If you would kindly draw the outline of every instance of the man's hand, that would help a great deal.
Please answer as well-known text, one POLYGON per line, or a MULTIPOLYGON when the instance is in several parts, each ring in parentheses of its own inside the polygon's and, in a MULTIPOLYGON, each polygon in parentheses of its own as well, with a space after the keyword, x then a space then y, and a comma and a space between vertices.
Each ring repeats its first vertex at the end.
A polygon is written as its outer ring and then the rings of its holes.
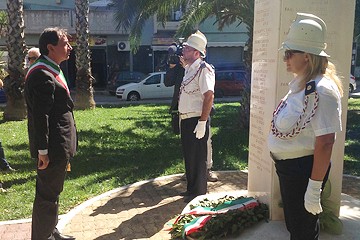
POLYGON ((181 66, 182 66, 184 69, 187 64, 184 58, 182 57, 184 56, 180 56, 179 58, 181 66))
POLYGON ((193 132, 194 133, 196 134, 196 138, 199 139, 203 138, 205 134, 206 128, 206 122, 208 121, 200 121, 199 119, 198 123, 195 128, 193 132))
POLYGON ((47 168, 49 163, 49 159, 48 155, 44 155, 38 154, 38 166, 37 166, 39 170, 43 170, 47 168))
POLYGON ((321 191, 322 181, 315 181, 311 179, 309 179, 309 181, 306 192, 304 198, 304 205, 306 210, 310 213, 314 215, 318 214, 322 212, 322 208, 321 206, 320 199, 321 191))

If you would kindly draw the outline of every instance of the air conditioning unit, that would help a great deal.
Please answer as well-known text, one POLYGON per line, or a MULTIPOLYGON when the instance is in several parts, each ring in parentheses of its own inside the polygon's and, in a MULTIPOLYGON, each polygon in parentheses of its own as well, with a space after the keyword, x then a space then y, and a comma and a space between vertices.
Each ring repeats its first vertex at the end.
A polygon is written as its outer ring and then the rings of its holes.
POLYGON ((130 51, 130 42, 128 41, 120 41, 117 43, 117 47, 118 51, 130 51))

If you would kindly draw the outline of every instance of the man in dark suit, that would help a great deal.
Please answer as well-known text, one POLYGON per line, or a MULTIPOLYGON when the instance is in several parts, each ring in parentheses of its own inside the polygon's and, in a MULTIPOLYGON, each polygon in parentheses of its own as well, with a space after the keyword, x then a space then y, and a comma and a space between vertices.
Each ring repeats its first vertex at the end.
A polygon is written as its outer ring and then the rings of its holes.
POLYGON ((70 158, 74 156, 77 146, 77 140, 75 123, 73 115, 73 109, 74 105, 70 95, 66 80, 60 68, 60 63, 68 59, 72 48, 69 44, 66 31, 58 28, 47 28, 42 33, 39 40, 39 46, 41 55, 33 65, 29 69, 26 76, 25 87, 25 99, 27 104, 28 120, 28 130, 31 156, 37 159, 37 167, 36 190, 35 198, 33 206, 31 240, 39 240, 50 239, 54 240, 63 239, 76 239, 73 237, 60 234, 56 227, 58 220, 58 206, 59 196, 63 189, 64 182, 66 171, 70 158))

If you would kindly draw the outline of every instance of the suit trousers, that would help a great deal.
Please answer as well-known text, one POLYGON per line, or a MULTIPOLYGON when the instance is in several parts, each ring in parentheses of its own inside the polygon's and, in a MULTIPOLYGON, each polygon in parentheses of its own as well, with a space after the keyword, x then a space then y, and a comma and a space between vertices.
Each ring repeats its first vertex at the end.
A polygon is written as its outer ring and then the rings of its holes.
POLYGON ((2 146, 1 139, 0 142, 0 168, 1 170, 5 170, 9 168, 10 167, 7 161, 6 160, 4 150, 2 146))
MULTIPOLYGON (((308 183, 312 170, 314 156, 310 155, 293 159, 281 160, 275 160, 276 171, 279 178, 281 196, 282 198, 286 226, 288 231, 290 232, 290 240, 317 240, 320 232, 319 217, 310 213, 305 209, 304 202, 304 198, 308 183)), ((327 181, 330 169, 330 165, 324 179, 322 189, 327 181)))
POLYGON ((54 160, 50 159, 49 165, 46 169, 42 170, 37 170, 36 186, 35 201, 34 199, 32 218, 32 225, 31 240, 42 240, 49 239, 53 232, 58 222, 58 216, 59 196, 63 189, 64 182, 66 173, 66 167, 68 162, 69 161, 65 159, 61 160, 54 160))
POLYGON ((196 138, 196 134, 193 132, 198 122, 199 117, 190 118, 181 120, 181 138, 183 153, 185 161, 185 167, 187 182, 187 190, 190 196, 195 197, 201 195, 206 194, 207 190, 207 164, 206 166, 207 158, 207 143, 209 135, 209 121, 207 121, 206 126, 206 130, 204 138, 198 139, 196 138))

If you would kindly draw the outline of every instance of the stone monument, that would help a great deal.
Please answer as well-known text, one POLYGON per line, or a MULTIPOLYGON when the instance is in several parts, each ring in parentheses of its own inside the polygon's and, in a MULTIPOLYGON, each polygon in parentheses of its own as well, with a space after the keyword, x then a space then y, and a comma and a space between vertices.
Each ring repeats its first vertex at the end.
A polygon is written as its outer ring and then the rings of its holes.
POLYGON ((333 213, 339 215, 341 195, 344 148, 346 124, 348 90, 352 48, 355 2, 351 0, 346 1, 332 0, 305 0, 301 1, 287 0, 255 0, 254 17, 253 58, 252 71, 250 117, 249 158, 248 191, 257 193, 260 199, 268 204, 270 208, 270 220, 283 220, 283 211, 279 204, 281 200, 277 176, 267 148, 267 136, 269 132, 273 111, 281 99, 288 91, 288 84, 293 76, 287 72, 282 59, 282 52, 277 51, 285 38, 292 22, 295 18, 297 12, 310 13, 318 16, 326 22, 327 28, 327 47, 326 52, 332 57, 328 59, 335 64, 339 74, 343 76, 344 94, 342 101, 342 122, 343 131, 337 134, 332 156, 332 164, 330 179, 332 186, 330 200, 334 202, 333 213))

